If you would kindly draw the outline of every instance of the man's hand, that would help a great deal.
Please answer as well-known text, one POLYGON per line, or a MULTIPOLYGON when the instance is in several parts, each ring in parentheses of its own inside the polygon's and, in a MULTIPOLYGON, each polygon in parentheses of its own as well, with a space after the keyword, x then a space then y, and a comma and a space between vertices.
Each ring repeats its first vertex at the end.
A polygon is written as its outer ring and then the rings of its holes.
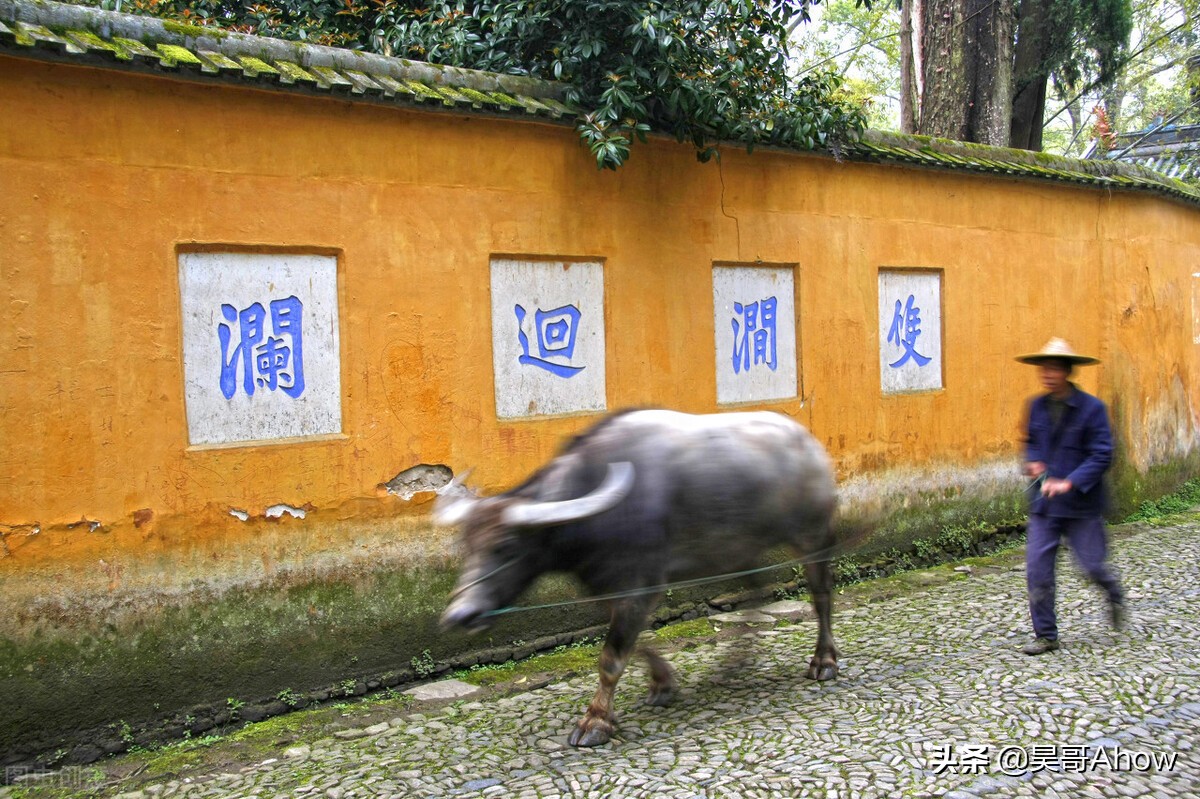
POLYGON ((1023 474, 1028 477, 1037 478, 1046 472, 1046 467, 1044 463, 1039 461, 1033 461, 1031 462, 1025 462, 1023 469, 1023 474))
POLYGON ((1051 478, 1047 478, 1042 485, 1041 492, 1044 497, 1050 498, 1064 494, 1072 490, 1073 486, 1069 479, 1051 478))

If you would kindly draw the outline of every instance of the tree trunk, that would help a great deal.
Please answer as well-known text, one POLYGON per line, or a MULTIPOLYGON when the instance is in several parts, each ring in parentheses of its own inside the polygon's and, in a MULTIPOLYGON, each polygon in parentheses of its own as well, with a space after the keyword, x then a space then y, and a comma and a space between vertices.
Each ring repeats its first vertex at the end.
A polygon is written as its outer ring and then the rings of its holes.
POLYGON ((1037 151, 1041 151, 1048 78, 1045 68, 1046 51, 1049 43, 1045 31, 1049 21, 1046 5, 1053 0, 1021 0, 1017 24, 1017 33, 1013 67, 1014 95, 1012 107, 1011 147, 1037 151))
POLYGON ((917 66, 914 61, 913 35, 914 31, 912 23, 913 11, 913 0, 902 0, 900 28, 900 72, 901 81, 900 96, 901 130, 906 133, 915 133, 917 129, 917 106, 918 98, 914 74, 917 66))
POLYGON ((1008 146, 1011 122, 1013 0, 926 0, 922 17, 924 85, 921 100, 919 133, 1000 146, 1008 146))
POLYGON ((1188 58, 1185 73, 1187 77, 1190 99, 1193 104, 1200 104, 1200 52, 1188 58))
POLYGON ((1015 19, 1011 0, 969 0, 966 27, 968 54, 972 55, 975 63, 973 92, 968 120, 970 141, 1002 147, 1010 146, 1012 110, 1013 38, 1015 19))
POLYGON ((967 141, 968 127, 968 104, 974 77, 965 48, 966 40, 962 33, 967 0, 925 0, 921 25, 924 34, 922 43, 923 89, 918 130, 921 134, 967 141))

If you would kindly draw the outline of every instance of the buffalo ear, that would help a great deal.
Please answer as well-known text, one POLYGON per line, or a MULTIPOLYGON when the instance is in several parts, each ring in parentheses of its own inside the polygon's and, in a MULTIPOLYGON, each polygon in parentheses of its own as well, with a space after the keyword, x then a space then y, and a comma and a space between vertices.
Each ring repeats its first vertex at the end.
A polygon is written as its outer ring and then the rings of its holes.
POLYGON ((463 483, 472 471, 469 469, 456 476, 451 481, 437 491, 432 517, 435 524, 445 526, 451 526, 458 525, 467 518, 479 500, 463 483))
POLYGON ((550 502, 572 499, 563 493, 563 486, 568 483, 572 473, 584 466, 582 457, 577 453, 568 453, 556 457, 539 472, 536 481, 536 493, 528 499, 537 502, 550 502))

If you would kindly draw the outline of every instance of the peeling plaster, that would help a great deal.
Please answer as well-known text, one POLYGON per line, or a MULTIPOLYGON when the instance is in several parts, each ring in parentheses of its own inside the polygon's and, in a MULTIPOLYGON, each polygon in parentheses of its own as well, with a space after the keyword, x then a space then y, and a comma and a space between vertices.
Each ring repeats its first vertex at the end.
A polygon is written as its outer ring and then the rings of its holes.
POLYGON ((230 508, 228 512, 232 516, 243 522, 249 521, 249 513, 243 510, 235 508, 230 508))
POLYGON ((280 503, 267 508, 264 514, 266 518, 271 519, 281 518, 284 514, 288 514, 293 517, 303 519, 307 514, 306 508, 296 507, 280 503))
POLYGON ((12 553, 8 543, 9 537, 21 536, 32 537, 40 534, 41 530, 40 523, 36 522, 29 524, 18 524, 12 525, 0 524, 0 557, 10 557, 12 553))
POLYGON ((396 495, 405 501, 410 500, 418 493, 425 492, 436 492, 451 482, 453 474, 449 467, 439 464, 421 464, 402 471, 383 486, 388 493, 396 495))

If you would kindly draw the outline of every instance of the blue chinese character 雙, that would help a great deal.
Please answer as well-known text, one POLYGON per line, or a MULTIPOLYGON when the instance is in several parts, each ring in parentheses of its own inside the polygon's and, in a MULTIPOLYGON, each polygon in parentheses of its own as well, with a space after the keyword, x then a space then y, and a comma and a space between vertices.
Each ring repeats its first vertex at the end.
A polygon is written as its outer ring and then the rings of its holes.
POLYGON ((896 300, 893 320, 886 340, 904 348, 904 352, 898 360, 889 364, 890 368, 898 368, 911 359, 915 361, 918 367, 923 367, 932 360, 916 351, 916 340, 921 333, 920 308, 914 305, 915 296, 910 293, 903 308, 900 300, 896 300))

